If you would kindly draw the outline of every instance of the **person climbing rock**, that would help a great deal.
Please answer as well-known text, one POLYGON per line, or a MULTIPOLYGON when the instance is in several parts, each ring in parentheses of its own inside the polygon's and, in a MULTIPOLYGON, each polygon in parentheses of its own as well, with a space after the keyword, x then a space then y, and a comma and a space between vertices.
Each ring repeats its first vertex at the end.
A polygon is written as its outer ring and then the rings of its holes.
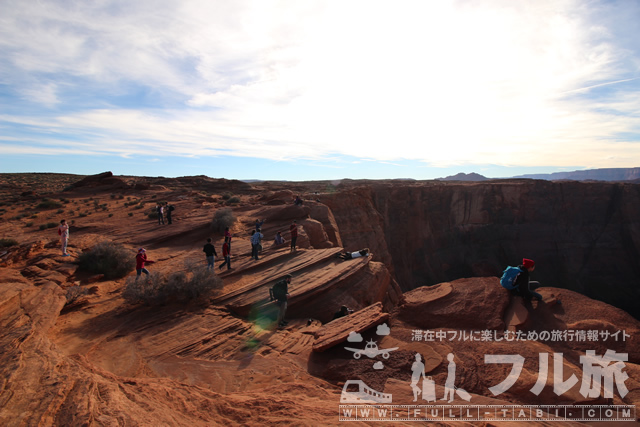
POLYGON ((144 248, 139 248, 138 252, 136 256, 136 282, 143 272, 145 275, 149 276, 149 271, 145 268, 145 264, 150 264, 155 262, 147 258, 146 251, 144 248))
POLYGON ((530 281, 530 275, 535 269, 535 263, 533 260, 524 258, 522 264, 517 267, 522 271, 515 280, 514 287, 511 291, 512 295, 522 296, 526 300, 530 301, 535 298, 539 301, 543 300, 542 295, 532 290, 540 286, 539 282, 535 281, 530 281))

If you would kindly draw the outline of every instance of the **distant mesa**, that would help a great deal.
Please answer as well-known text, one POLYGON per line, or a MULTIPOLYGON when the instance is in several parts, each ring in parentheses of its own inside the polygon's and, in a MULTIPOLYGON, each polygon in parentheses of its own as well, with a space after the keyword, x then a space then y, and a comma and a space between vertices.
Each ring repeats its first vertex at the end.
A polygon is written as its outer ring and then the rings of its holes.
POLYGON ((565 172, 559 172, 548 174, 531 174, 517 176, 513 178, 522 178, 548 180, 563 180, 586 181, 631 181, 638 182, 640 179, 640 166, 633 168, 607 168, 565 172))
POLYGON ((468 173, 470 174, 463 173, 459 173, 455 175, 437 179, 441 181, 484 181, 488 180, 488 178, 476 173, 468 173))
POLYGON ((67 190, 73 189, 103 187, 111 187, 115 189, 125 189, 130 187, 125 181, 118 177, 114 177, 112 172, 109 171, 88 176, 70 185, 67 190))

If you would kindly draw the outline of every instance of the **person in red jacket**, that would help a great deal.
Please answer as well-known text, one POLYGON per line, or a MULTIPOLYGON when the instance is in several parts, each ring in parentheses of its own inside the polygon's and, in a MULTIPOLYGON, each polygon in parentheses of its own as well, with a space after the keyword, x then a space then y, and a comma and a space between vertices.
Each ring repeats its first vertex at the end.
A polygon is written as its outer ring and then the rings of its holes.
POLYGON ((227 265, 227 269, 231 269, 230 264, 230 250, 229 239, 225 237, 225 240, 222 247, 222 255, 224 259, 224 261, 219 267, 219 269, 221 269, 226 265, 227 265))
POLYGON ((136 256, 136 271, 137 275, 136 276, 136 282, 143 272, 148 276, 150 272, 145 268, 145 264, 150 264, 155 262, 147 259, 146 251, 144 248, 140 248, 136 256))

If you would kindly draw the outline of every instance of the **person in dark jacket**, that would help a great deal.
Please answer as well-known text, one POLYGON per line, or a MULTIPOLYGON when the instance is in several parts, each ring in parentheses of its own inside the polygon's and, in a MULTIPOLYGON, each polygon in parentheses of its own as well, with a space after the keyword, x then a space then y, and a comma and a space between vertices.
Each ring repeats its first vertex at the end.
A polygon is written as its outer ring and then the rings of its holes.
POLYGON ((522 271, 515 280, 514 287, 510 292, 514 295, 522 296, 526 300, 538 299, 538 301, 542 301, 542 296, 533 290, 540 286, 538 281, 530 281, 530 275, 535 269, 535 262, 532 260, 524 258, 521 265, 518 266, 522 271))
POLYGON ((215 257, 217 254, 214 246, 211 242, 212 240, 211 238, 207 238, 207 243, 204 245, 203 252, 205 252, 207 263, 207 268, 210 269, 214 269, 215 257))
POLYGON ((275 284, 272 289, 273 297, 276 301, 276 303, 279 307, 279 311, 278 315, 277 322, 280 327, 284 327, 288 322, 284 319, 287 309, 289 292, 288 291, 288 286, 291 282, 292 277, 289 273, 286 276, 275 284))

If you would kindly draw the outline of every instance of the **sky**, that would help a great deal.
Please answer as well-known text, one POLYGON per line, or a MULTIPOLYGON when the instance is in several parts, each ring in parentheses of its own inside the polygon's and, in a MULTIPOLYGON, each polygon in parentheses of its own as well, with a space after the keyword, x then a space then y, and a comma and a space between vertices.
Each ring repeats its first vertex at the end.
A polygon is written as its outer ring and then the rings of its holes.
POLYGON ((216 178, 282 180, 437 178, 464 172, 496 177, 586 169, 640 167, 640 1, 507 0, 415 1, 305 0, 94 0, 0 0, 0 172, 48 172, 88 174, 112 171, 115 175, 174 176, 205 175, 216 178))

